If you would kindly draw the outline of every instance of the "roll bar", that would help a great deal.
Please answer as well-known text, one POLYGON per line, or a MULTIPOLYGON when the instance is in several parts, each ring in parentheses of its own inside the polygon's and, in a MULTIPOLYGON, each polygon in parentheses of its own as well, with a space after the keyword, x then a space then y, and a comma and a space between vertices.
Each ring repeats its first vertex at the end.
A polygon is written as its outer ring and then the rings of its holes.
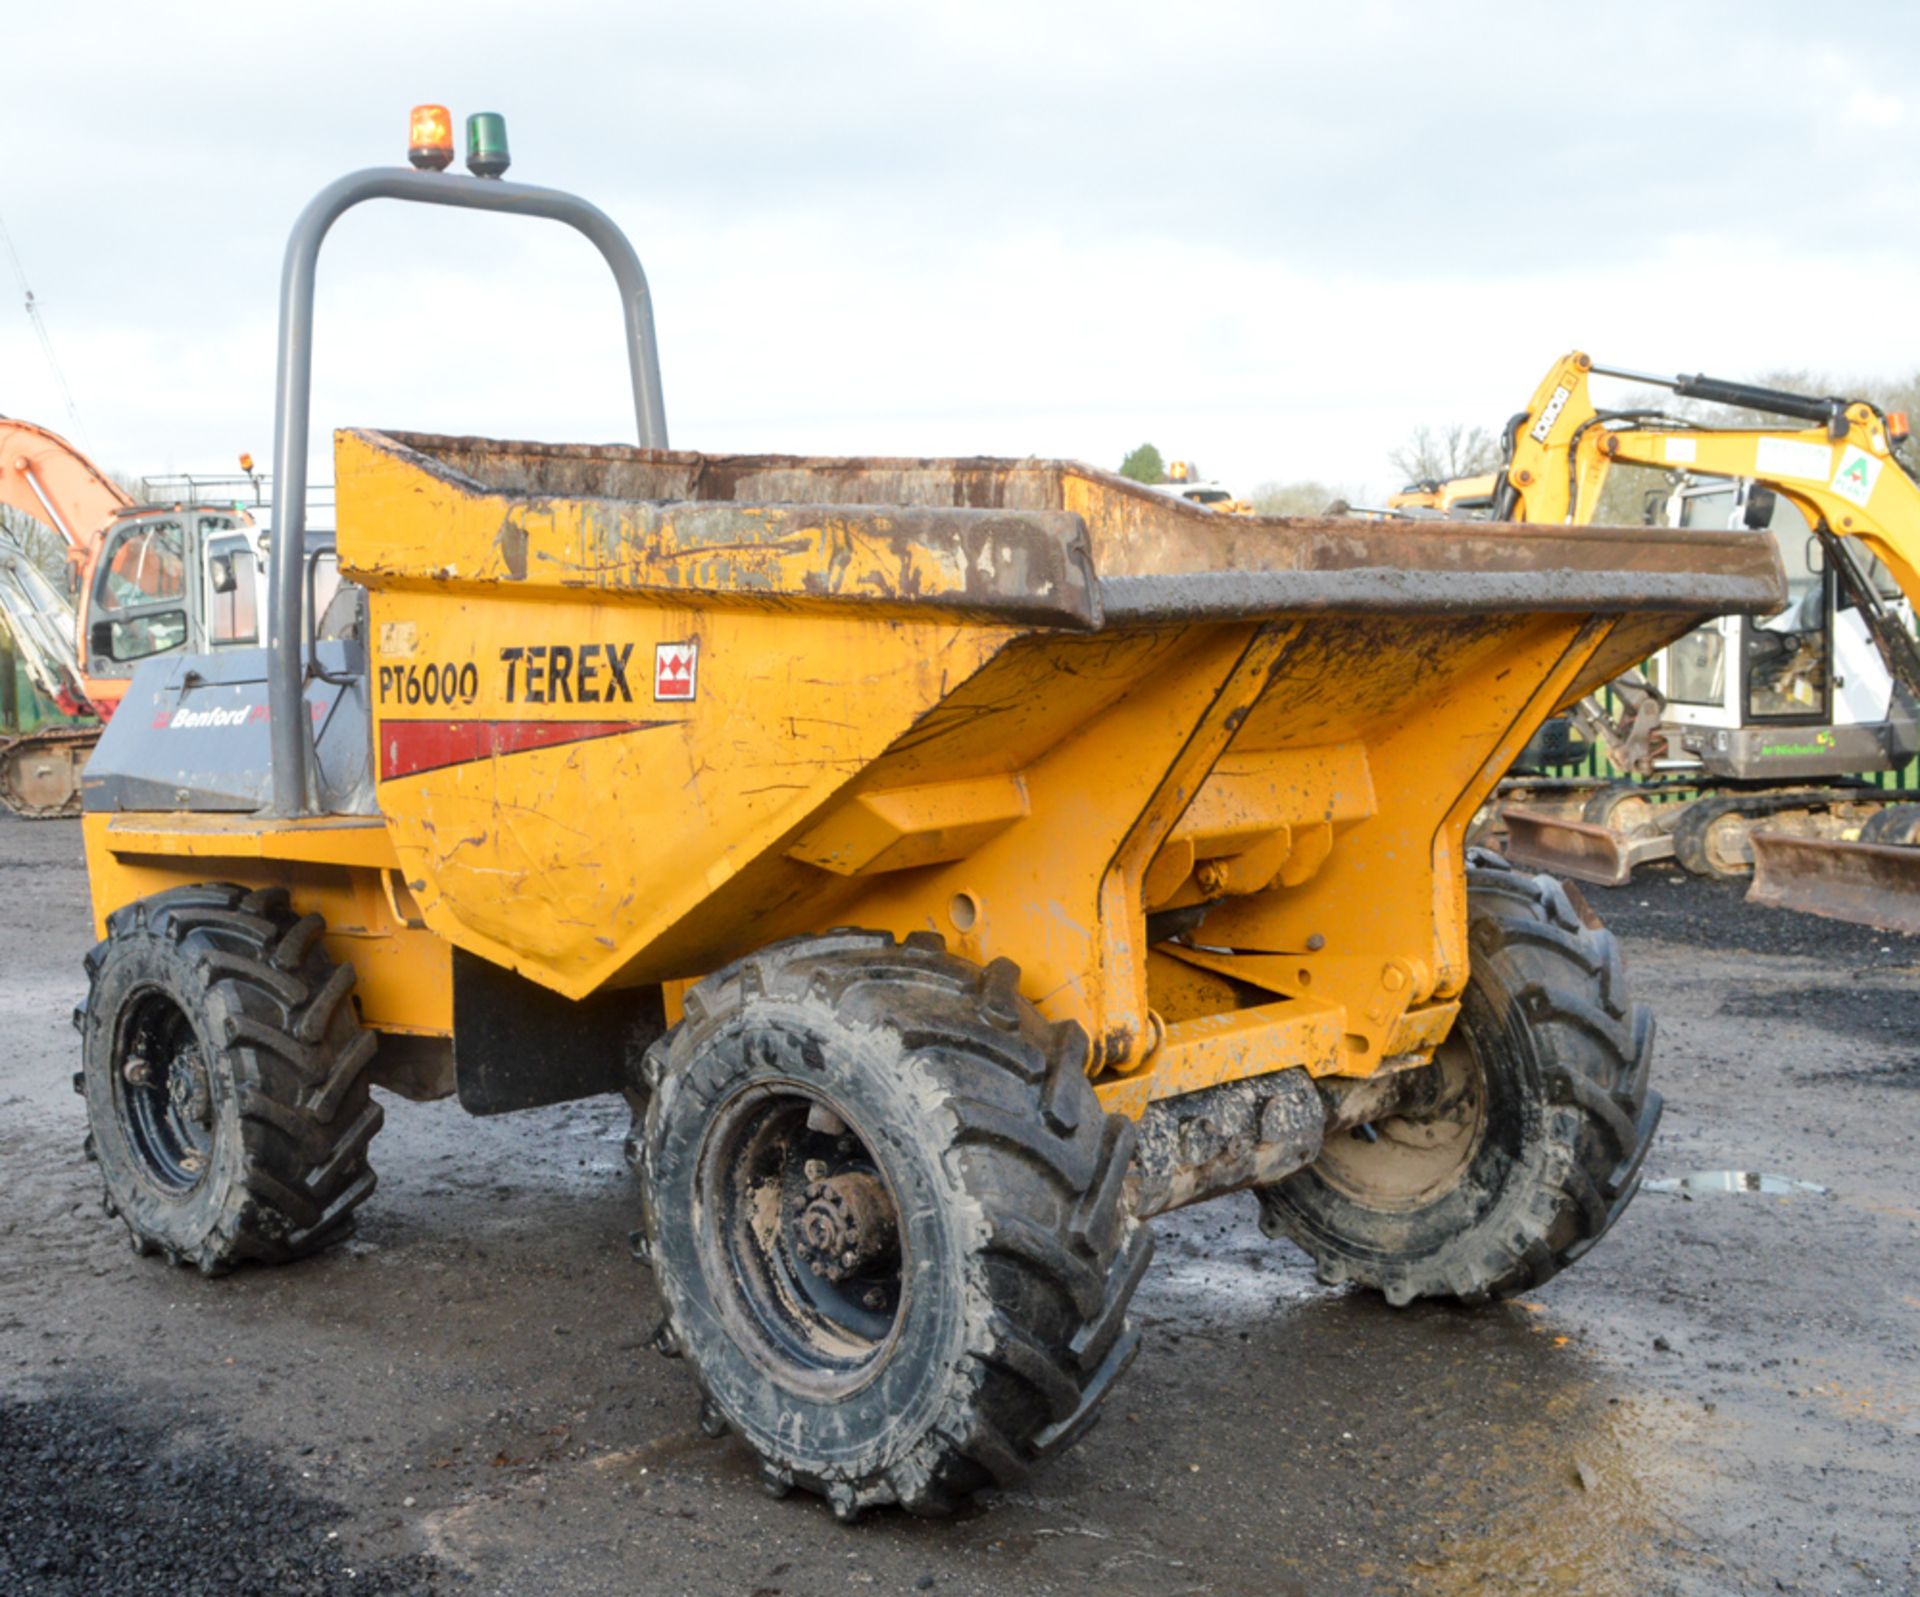
POLYGON ((669 446, 649 288, 636 253, 619 227, 596 206, 563 191, 490 179, 400 168, 371 168, 346 175, 319 191, 295 221, 285 252, 280 298, 275 437, 276 508, 270 548, 269 693, 272 775, 271 815, 294 816, 310 813, 315 802, 310 792, 311 729, 302 708, 304 682, 301 654, 314 295, 319 249, 334 221, 354 206, 376 197, 538 217, 569 225, 593 242, 612 271, 621 295, 639 444, 650 449, 669 446))

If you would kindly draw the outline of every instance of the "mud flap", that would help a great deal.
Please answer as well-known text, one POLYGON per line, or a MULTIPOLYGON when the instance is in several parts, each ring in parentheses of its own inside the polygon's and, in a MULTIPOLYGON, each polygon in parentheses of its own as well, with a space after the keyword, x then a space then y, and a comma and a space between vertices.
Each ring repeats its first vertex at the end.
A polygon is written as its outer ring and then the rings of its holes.
POLYGON ((1761 830, 1750 833, 1755 869, 1747 901, 1910 935, 1920 935, 1920 846, 1818 839, 1761 830))
POLYGON ((638 1076, 639 1059, 666 1028, 659 987, 605 991, 576 1002, 458 948, 453 950, 454 1080, 461 1106, 481 1117, 621 1091, 638 1076))
POLYGON ((1661 831, 1630 838, 1601 825, 1538 811, 1509 807, 1502 813, 1508 832, 1505 855, 1517 867, 1605 886, 1625 885, 1638 864, 1674 857, 1672 833, 1661 831))

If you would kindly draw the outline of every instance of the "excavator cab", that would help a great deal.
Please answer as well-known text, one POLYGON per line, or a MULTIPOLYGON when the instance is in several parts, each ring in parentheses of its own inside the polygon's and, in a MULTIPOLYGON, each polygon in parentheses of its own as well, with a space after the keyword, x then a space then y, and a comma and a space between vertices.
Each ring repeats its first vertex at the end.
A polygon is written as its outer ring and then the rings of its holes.
MULTIPOLYGON (((1704 767, 1713 775, 1735 779, 1825 777, 1836 771, 1889 770, 1912 752, 1902 717, 1893 716, 1893 680, 1854 601, 1831 569, 1823 546, 1794 502, 1746 479, 1683 477, 1667 503, 1669 525, 1698 530, 1766 530, 1772 532, 1786 573, 1790 602, 1773 617, 1719 617, 1677 641, 1652 662, 1649 677, 1669 701, 1663 718, 1679 733, 1671 752, 1674 770, 1704 767)), ((1883 596, 1899 593, 1890 574, 1874 560, 1871 578, 1883 596)))
POLYGON ((106 683, 129 677, 137 662, 184 647, 190 640, 209 649, 259 644, 265 592, 259 533, 250 516, 236 510, 177 506, 122 514, 107 533, 88 596, 85 669, 88 677, 106 683))

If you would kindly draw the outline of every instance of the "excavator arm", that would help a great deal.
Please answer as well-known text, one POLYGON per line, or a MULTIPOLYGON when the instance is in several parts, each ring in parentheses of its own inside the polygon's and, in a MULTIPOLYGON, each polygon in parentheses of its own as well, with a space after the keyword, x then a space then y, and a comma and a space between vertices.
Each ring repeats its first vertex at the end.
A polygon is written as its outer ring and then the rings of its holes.
POLYGON ((1494 512, 1506 520, 1584 524, 1594 520, 1608 476, 1618 465, 1638 465, 1705 476, 1750 479, 1793 503, 1823 543, 1892 675, 1920 699, 1920 648, 1882 601, 1848 542, 1877 556, 1910 601, 1920 604, 1920 486, 1894 451, 1906 432, 1868 402, 1794 394, 1701 376, 1664 376, 1599 365, 1577 351, 1556 363, 1524 411, 1508 424, 1509 456, 1494 512), (1710 427, 1649 409, 1600 410, 1593 405, 1588 382, 1593 374, 1618 377, 1696 398, 1816 423, 1802 428, 1710 427))
POLYGON ((48 430, 26 422, 0 416, 0 503, 52 528, 68 546, 70 561, 84 565, 98 545, 98 535, 115 513, 133 504, 132 498, 74 446, 48 430))

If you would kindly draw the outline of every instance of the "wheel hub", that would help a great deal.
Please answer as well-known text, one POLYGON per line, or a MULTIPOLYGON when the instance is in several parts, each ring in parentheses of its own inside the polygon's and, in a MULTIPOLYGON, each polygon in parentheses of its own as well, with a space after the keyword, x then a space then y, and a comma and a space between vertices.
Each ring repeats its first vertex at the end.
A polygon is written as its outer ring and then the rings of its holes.
POLYGON ((212 1075, 191 1028, 179 1006, 161 992, 147 992, 132 1004, 123 1055, 115 1072, 115 1103, 131 1151, 146 1178, 169 1195, 182 1196, 198 1185, 209 1165, 216 1117, 212 1075))
POLYGON ((212 1116, 211 1087, 197 1048, 188 1047, 177 1054, 168 1067, 166 1085, 169 1100, 174 1109, 187 1120, 202 1126, 210 1125, 212 1116))
POLYGON ((897 1255, 898 1233, 896 1216, 884 1187, 876 1177, 864 1172, 848 1172, 811 1182, 804 1190, 793 1223, 793 1246, 798 1257, 827 1280, 839 1283, 893 1261, 897 1255))
POLYGON ((897 1329, 909 1275, 906 1243, 892 1189, 864 1133, 835 1105, 794 1084, 740 1096, 717 1116, 701 1153, 702 1213, 713 1222, 706 1239, 712 1280, 724 1282, 736 1331, 753 1356, 791 1385, 817 1392, 857 1390, 881 1365, 897 1329))

